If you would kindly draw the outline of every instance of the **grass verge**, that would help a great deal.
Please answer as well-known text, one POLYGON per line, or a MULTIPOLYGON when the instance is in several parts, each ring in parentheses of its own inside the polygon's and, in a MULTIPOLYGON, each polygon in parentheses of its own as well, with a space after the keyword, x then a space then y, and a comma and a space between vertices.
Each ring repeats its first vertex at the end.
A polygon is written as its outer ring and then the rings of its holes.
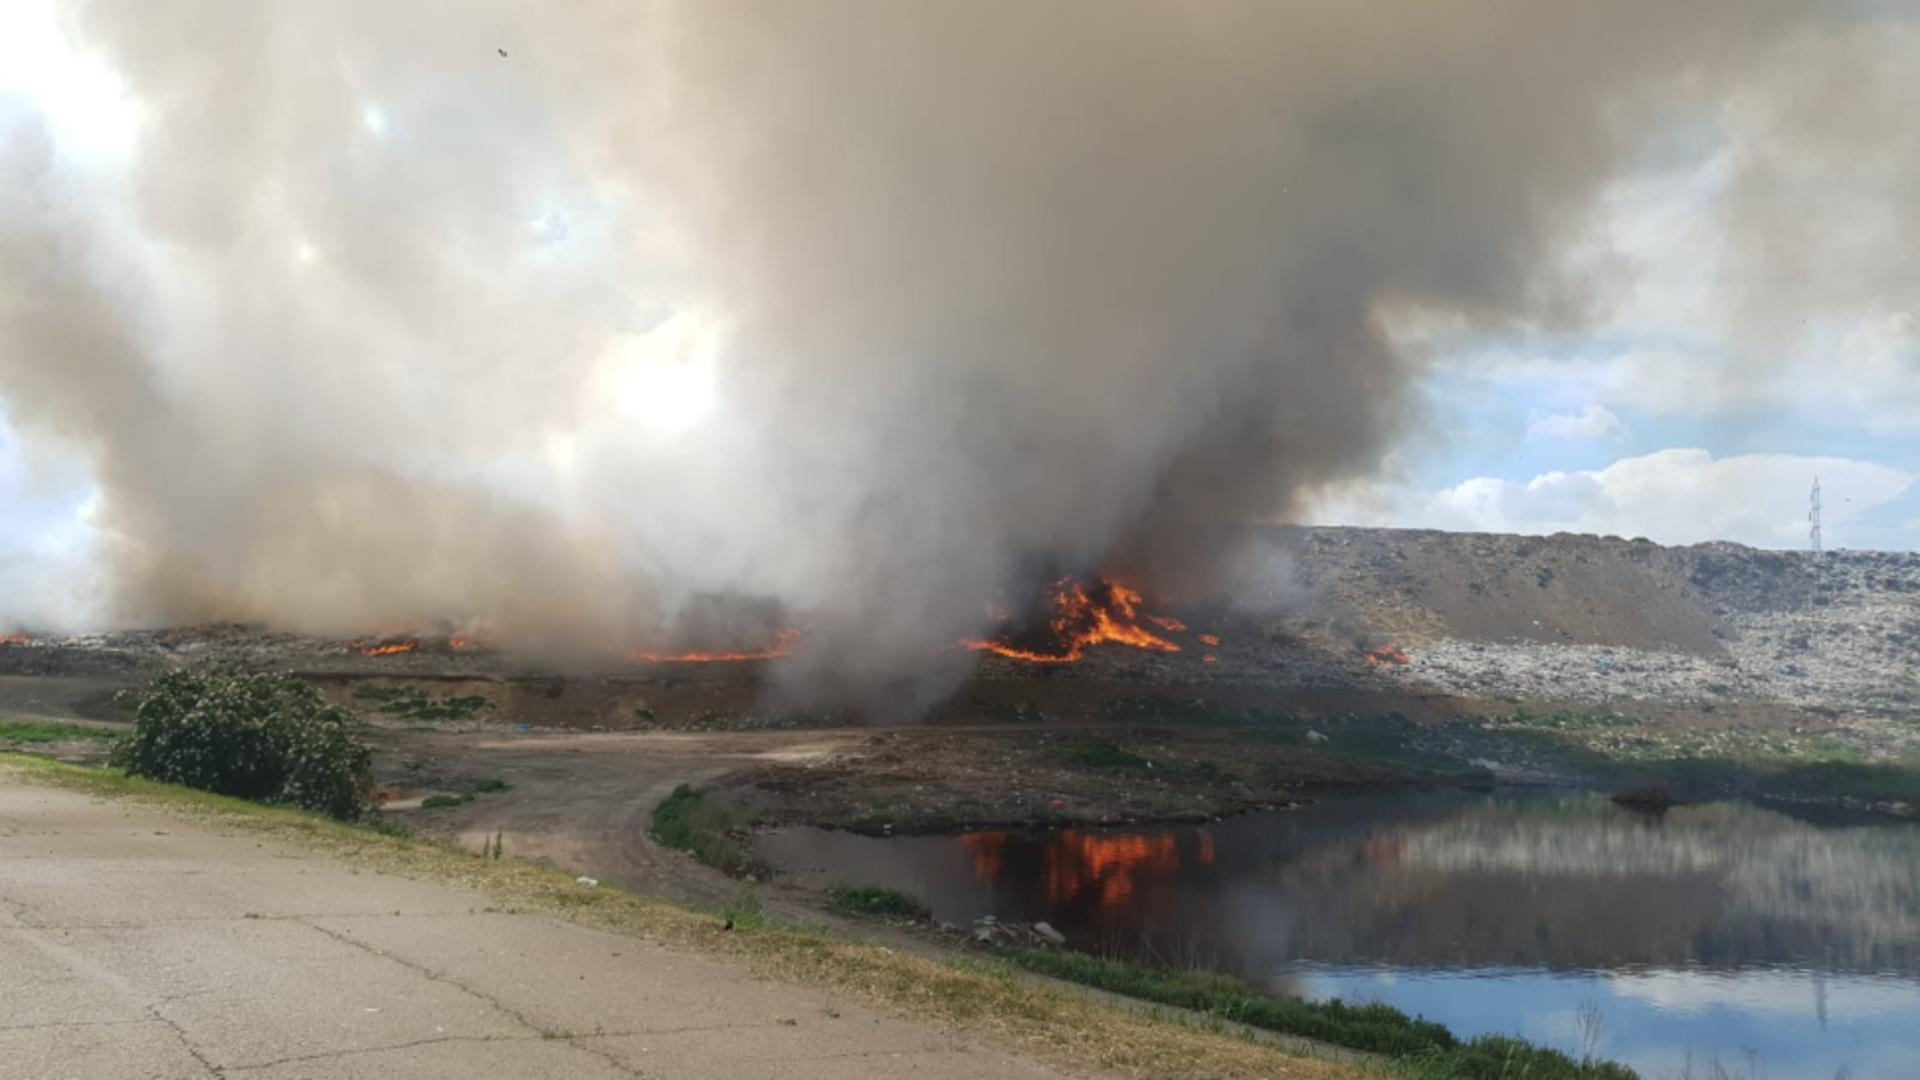
POLYGON ((1393 1070, 1416 1080, 1638 1080, 1635 1072, 1612 1062, 1580 1062, 1556 1050, 1501 1036, 1483 1036, 1464 1042, 1441 1024, 1414 1017, 1383 1003, 1352 1005, 1336 1000, 1317 1002, 1266 995, 1230 977, 1203 972, 1166 972, 1067 951, 1002 947, 995 952, 1009 963, 1053 977, 1131 997, 1195 1011, 1212 1018, 1382 1055, 1392 1060, 1393 1070))
POLYGON ((506 859, 491 859, 440 844, 285 808, 265 807, 180 787, 126 777, 111 770, 73 766, 29 755, 0 753, 0 777, 53 785, 101 797, 128 799, 169 813, 303 846, 363 869, 448 885, 481 894, 499 911, 554 914, 576 923, 729 959, 758 977, 827 989, 896 1016, 927 1023, 952 1024, 1017 1052, 1072 1068, 1105 1070, 1127 1076, 1188 1080, 1286 1077, 1290 1080, 1354 1080, 1374 1074, 1351 1065, 1303 1057, 1173 1017, 1147 1015, 1094 1001, 1066 990, 1022 980, 1007 963, 942 962, 804 927, 741 919, 730 932, 714 914, 607 888, 583 888, 569 872, 506 859))
POLYGON ((827 909, 839 915, 859 917, 892 917, 912 919, 930 918, 930 912, 919 900, 899 890, 876 886, 838 886, 829 890, 827 896, 827 909))
POLYGON ((111 741, 119 737, 122 732, 113 729, 57 722, 0 720, 0 742, 34 744, 76 740, 111 741))

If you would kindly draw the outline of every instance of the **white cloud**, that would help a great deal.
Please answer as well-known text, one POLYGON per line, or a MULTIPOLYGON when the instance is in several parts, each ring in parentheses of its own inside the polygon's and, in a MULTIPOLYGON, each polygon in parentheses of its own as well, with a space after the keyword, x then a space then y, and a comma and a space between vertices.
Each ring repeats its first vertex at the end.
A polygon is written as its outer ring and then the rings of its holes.
POLYGON ((1817 475, 1823 487, 1825 537, 1829 546, 1920 546, 1920 534, 1880 535, 1860 522, 1866 512, 1901 497, 1920 476, 1878 463, 1843 458, 1764 454, 1717 458, 1702 448, 1671 448, 1614 462, 1603 469, 1544 473, 1522 482, 1480 476, 1437 491, 1420 491, 1392 482, 1372 482, 1338 492, 1321 502, 1312 517, 1328 524, 1381 525, 1543 534, 1560 531, 1646 537, 1669 545, 1728 539, 1767 548, 1798 548, 1806 542, 1808 489, 1817 475))
POLYGON ((1529 436, 1573 440, 1597 439, 1609 436, 1624 436, 1625 428, 1617 415, 1603 405, 1591 401, 1577 412, 1561 413, 1544 413, 1536 411, 1528 420, 1529 436))

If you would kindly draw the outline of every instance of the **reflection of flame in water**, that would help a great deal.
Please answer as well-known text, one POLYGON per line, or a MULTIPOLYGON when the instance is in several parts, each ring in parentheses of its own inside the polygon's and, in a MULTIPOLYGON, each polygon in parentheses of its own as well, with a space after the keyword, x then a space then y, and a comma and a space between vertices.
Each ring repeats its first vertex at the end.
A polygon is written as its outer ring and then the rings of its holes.
POLYGON ((786 656, 791 645, 800 635, 801 629, 792 627, 779 630, 770 645, 758 649, 727 651, 694 651, 679 653, 660 653, 637 650, 629 655, 631 659, 638 662, 690 663, 727 662, 774 659, 786 656))
POLYGON ((1215 859, 1215 852, 1214 841, 1211 831, 1204 831, 1199 834, 1199 844, 1195 859, 1202 865, 1212 865, 1215 859))
POLYGON ((1006 831, 963 834, 959 839, 972 852, 974 874, 977 880, 990 881, 997 879, 1002 869, 1004 849, 1008 839, 1006 831))
POLYGON ((1100 906, 1114 906, 1125 902, 1133 894, 1136 876, 1143 874, 1171 874, 1181 865, 1173 834, 1106 836, 1088 835, 1070 829, 1062 831, 1046 851, 1046 887, 1049 900, 1059 905, 1097 888, 1100 906))

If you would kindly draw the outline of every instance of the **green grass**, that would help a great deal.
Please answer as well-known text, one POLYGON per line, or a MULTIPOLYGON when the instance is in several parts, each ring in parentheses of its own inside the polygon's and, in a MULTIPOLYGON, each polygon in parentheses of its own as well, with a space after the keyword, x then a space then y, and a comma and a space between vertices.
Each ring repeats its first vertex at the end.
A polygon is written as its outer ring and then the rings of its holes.
POLYGON ((1091 768, 1112 769, 1143 769, 1152 767, 1150 761, 1111 742, 1091 742, 1077 745, 1069 749, 1067 758, 1075 764, 1091 768))
POLYGON ((912 896, 898 890, 876 886, 839 886, 828 890, 828 909, 836 914, 859 917, 892 917, 912 919, 924 919, 931 916, 926 906, 912 896))
POLYGON ((111 741, 121 736, 119 730, 81 725, 39 721, 18 721, 0 720, 0 742, 31 744, 76 740, 111 741))
POLYGON ((427 797, 423 800, 421 806, 425 809, 432 809, 458 807, 474 800, 471 794, 436 794, 427 797))
POLYGON ((1392 1070, 1413 1080, 1639 1080, 1632 1070, 1612 1062, 1580 1062, 1554 1050, 1509 1037, 1483 1036, 1464 1042, 1441 1024, 1414 1017, 1383 1003, 1353 1005, 1336 1000, 1317 1002, 1265 994, 1231 977, 1203 972, 1166 972, 1068 951, 1001 947, 994 952, 1009 963, 1056 978, 1155 1003, 1191 1010, 1216 1019, 1389 1057, 1392 1070))
POLYGON ((729 816, 707 803, 704 796, 683 783, 653 811, 651 834, 656 841, 669 848, 690 853, 701 862, 735 876, 766 873, 767 868, 746 845, 731 835, 734 825, 729 816))
POLYGON ((477 794, 490 793, 499 793, 511 790, 512 784, 497 778, 484 778, 475 782, 472 786, 472 791, 477 794))

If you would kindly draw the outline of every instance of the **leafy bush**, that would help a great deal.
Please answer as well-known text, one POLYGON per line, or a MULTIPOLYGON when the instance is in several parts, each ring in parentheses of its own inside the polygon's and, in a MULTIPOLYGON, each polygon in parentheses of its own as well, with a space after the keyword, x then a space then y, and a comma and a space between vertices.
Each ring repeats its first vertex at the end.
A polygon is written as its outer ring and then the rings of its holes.
POLYGON ((422 809, 434 809, 456 807, 473 801, 473 796, 469 794, 441 794, 429 795, 421 801, 422 809))
POLYGON ((928 909, 915 898, 899 890, 876 886, 838 886, 828 891, 828 908, 835 913, 850 916, 871 916, 922 919, 930 916, 928 909))
POLYGON ((167 673, 139 696, 133 732, 116 744, 111 761, 130 774, 265 803, 292 805, 349 821, 360 818, 372 806, 371 751, 352 732, 350 715, 339 707, 327 705, 311 685, 290 675, 240 675, 203 671, 167 673))

